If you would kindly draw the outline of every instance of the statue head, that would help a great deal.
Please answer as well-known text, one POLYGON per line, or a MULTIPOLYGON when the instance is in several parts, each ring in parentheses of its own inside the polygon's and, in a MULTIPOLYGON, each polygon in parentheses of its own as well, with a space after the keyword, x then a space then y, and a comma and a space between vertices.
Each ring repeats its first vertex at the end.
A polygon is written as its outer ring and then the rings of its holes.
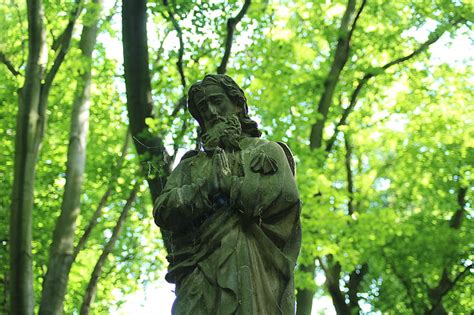
POLYGON ((257 123, 248 117, 248 110, 247 101, 243 91, 235 82, 233 79, 226 75, 220 74, 210 74, 205 76, 203 80, 199 81, 192 85, 188 93, 188 109, 192 116, 198 121, 200 128, 199 135, 207 133, 217 122, 233 117, 237 117, 240 123, 243 133, 258 138, 261 134, 257 127, 257 123))

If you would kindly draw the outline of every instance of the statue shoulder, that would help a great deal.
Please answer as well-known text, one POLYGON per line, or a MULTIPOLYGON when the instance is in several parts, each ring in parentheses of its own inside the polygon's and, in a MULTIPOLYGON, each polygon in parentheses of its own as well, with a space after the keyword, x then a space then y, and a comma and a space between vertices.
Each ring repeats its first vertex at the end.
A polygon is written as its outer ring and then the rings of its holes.
POLYGON ((284 159, 286 159, 289 165, 291 171, 294 176, 296 172, 295 167, 295 162, 294 157, 292 152, 287 144, 283 142, 279 142, 269 141, 267 139, 267 147, 268 145, 273 148, 273 152, 275 152, 275 150, 282 151, 283 151, 284 155, 284 159))
POLYGON ((295 176, 296 170, 296 165, 295 163, 293 154, 289 147, 286 143, 282 142, 277 142, 277 143, 283 150, 285 154, 289 164, 291 170, 294 176, 295 176))
POLYGON ((189 150, 191 151, 187 151, 182 157, 180 161, 181 162, 183 162, 185 160, 190 159, 198 155, 199 152, 196 150, 189 150))
MULTIPOLYGON (((255 170, 253 171, 258 171, 261 173, 260 169, 265 169, 268 167, 257 167, 259 165, 269 164, 262 161, 282 161, 282 162, 286 160, 293 175, 295 175, 295 163, 293 155, 288 145, 282 142, 276 142, 268 140, 262 139, 256 139, 251 142, 249 147, 252 147, 252 151, 254 151, 256 155, 253 159, 252 163, 255 170)), ((271 169, 274 169, 276 172, 276 169, 272 167, 271 169)), ((269 163, 272 164, 278 165, 274 163, 269 163)))

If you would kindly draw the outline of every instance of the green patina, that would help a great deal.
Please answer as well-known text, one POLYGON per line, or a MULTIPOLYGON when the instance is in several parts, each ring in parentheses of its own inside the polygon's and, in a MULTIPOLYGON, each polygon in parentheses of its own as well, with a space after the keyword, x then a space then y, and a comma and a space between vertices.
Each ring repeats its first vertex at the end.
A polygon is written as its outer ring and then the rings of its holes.
POLYGON ((166 279, 176 285, 176 297, 172 314, 294 314, 294 302, 293 271, 301 244, 300 213, 300 200, 294 176, 294 162, 290 151, 285 144, 261 139, 256 123, 248 117, 246 100, 243 92, 230 77, 223 75, 209 75, 191 87, 188 99, 188 109, 200 124, 201 151, 189 151, 170 176, 163 194, 156 200, 154 210, 155 221, 160 227, 169 231, 172 249, 168 257, 170 265, 166 279))

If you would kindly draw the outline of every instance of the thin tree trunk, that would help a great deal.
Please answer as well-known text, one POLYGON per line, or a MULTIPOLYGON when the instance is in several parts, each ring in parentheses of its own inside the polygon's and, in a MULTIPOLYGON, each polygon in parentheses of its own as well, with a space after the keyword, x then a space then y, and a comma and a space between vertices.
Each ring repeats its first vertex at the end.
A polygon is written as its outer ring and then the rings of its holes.
POLYGON ((89 314, 91 305, 95 297, 97 289, 97 284, 102 273, 103 267, 106 262, 107 256, 111 253, 120 234, 122 230, 122 226, 126 219, 129 211, 135 199, 140 186, 139 182, 137 182, 131 192, 115 226, 111 237, 104 248, 95 266, 93 271, 85 293, 81 307, 80 314, 85 315, 89 314))
MULTIPOLYGON (((79 82, 73 107, 68 151, 65 189, 62 202, 61 213, 55 227, 47 272, 44 281, 39 314, 61 314, 63 310, 63 304, 66 292, 69 274, 73 260, 74 238, 77 218, 80 211, 80 199, 86 160, 86 139, 89 123, 90 94, 92 58, 92 54, 97 38, 99 15, 97 11, 94 21, 90 25, 84 26, 81 37, 80 46, 83 57, 89 62, 79 82)), ((101 0, 96 0, 95 2, 100 12, 101 0)))
POLYGON ((11 313, 21 315, 34 313, 34 301, 31 242, 32 238, 32 213, 36 165, 39 149, 40 136, 38 130, 40 111, 41 81, 43 77, 47 59, 46 46, 46 37, 43 23, 44 13, 42 4, 40 0, 28 0, 27 4, 28 24, 28 60, 26 68, 24 85, 19 92, 19 107, 17 117, 17 123, 15 143, 15 161, 10 228, 10 305, 11 313))

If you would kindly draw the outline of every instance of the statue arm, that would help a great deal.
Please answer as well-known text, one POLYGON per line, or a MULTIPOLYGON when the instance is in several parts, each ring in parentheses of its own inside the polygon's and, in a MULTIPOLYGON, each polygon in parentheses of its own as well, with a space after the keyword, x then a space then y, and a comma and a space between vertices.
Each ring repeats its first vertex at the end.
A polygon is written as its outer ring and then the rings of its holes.
POLYGON ((155 201, 153 212, 155 223, 162 228, 170 230, 174 230, 188 224, 201 215, 206 208, 210 209, 210 204, 207 196, 205 180, 199 179, 190 184, 182 184, 183 166, 180 164, 172 173, 168 179, 167 183, 163 192, 155 201))

